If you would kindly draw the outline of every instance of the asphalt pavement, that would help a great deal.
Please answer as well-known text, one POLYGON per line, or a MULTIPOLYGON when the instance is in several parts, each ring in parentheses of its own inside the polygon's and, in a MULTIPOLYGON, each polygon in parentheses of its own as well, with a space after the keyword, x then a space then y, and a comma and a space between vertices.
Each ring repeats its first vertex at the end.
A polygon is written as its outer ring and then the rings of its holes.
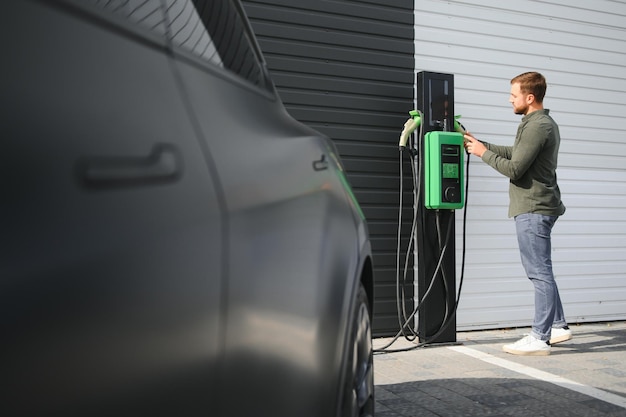
MULTIPOLYGON (((495 416, 562 417, 577 416, 626 416, 626 322, 612 322, 572 325, 573 338, 569 341, 554 345, 549 356, 514 356, 502 351, 502 344, 513 342, 530 332, 530 328, 458 332, 456 343, 427 346, 400 352, 391 351, 415 347, 417 343, 400 338, 383 353, 377 353, 374 358, 376 401, 376 417, 424 416, 428 417, 495 416)), ((373 347, 379 349, 391 342, 391 338, 376 338, 373 347)))

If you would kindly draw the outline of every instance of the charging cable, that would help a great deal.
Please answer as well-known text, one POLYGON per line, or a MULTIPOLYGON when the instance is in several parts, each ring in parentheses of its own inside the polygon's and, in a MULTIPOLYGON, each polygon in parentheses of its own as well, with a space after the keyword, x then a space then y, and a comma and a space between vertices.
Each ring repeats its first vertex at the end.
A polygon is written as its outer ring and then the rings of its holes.
POLYGON ((412 147, 407 148, 406 146, 408 139, 417 128, 420 127, 417 137, 421 137, 422 133, 421 122, 421 112, 415 110, 410 112, 411 118, 405 122, 403 131, 400 136, 399 147, 399 175, 400 181, 399 204, 397 238, 396 263, 396 302, 398 323, 400 327, 399 335, 403 335, 407 341, 414 341, 418 336, 413 330, 411 326, 406 327, 414 313, 407 317, 406 309, 405 288, 411 251, 414 243, 414 238, 417 227, 417 212, 419 205, 419 197, 421 190, 421 182, 419 178, 420 167, 416 170, 414 158, 417 154, 412 147), (403 162, 403 155, 408 155, 411 168, 414 194, 413 209, 413 217, 402 274, 400 272, 401 238, 401 232, 402 226, 404 189, 403 162), (404 333, 407 328, 410 334, 404 333), (399 281, 402 275, 402 282, 399 281))
MULTIPOLYGON (((421 162, 418 157, 418 170, 420 174, 416 174, 415 164, 412 158, 422 153, 422 129, 421 127, 417 137, 419 152, 410 152, 413 184, 416 191, 414 195, 414 213, 409 242, 404 265, 402 286, 400 282, 400 268, 401 234, 403 199, 403 178, 402 155, 409 137, 420 124, 422 114, 418 111, 409 112, 414 117, 406 122, 400 138, 400 201, 397 241, 396 272, 397 310, 400 331, 384 346, 374 350, 374 354, 408 351, 430 344, 446 330, 455 318, 463 286, 465 267, 466 249, 467 202, 469 179, 469 153, 467 153, 466 169, 465 198, 462 234, 462 253, 461 274, 457 296, 451 310, 448 301, 449 290, 445 277, 445 273, 442 267, 442 262, 448 246, 452 228, 452 217, 450 217, 445 239, 442 239, 442 233, 440 221, 440 213, 438 209, 436 215, 438 241, 440 254, 436 267, 428 288, 413 310, 410 315, 406 316, 404 287, 408 270, 409 258, 414 241, 421 188, 421 162), (418 336, 409 324, 423 305, 433 287, 437 275, 440 269, 444 280, 444 288, 446 302, 444 318, 440 327, 435 334, 409 348, 389 349, 401 336, 412 343, 418 336), (408 327, 410 336, 404 332, 408 327)), ((457 119, 461 116, 456 116, 454 125, 456 132, 465 133, 465 128, 457 119)))

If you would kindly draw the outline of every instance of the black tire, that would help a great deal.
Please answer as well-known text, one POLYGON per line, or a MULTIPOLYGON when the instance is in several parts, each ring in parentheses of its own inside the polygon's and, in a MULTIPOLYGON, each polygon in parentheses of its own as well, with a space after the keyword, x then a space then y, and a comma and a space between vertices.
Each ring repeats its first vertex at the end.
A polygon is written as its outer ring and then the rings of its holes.
POLYGON ((344 394, 343 410, 342 417, 365 417, 374 416, 374 384, 373 351, 371 332, 370 311, 369 311, 367 294, 364 287, 360 285, 354 305, 353 319, 348 347, 349 351, 346 363, 346 384, 344 394))

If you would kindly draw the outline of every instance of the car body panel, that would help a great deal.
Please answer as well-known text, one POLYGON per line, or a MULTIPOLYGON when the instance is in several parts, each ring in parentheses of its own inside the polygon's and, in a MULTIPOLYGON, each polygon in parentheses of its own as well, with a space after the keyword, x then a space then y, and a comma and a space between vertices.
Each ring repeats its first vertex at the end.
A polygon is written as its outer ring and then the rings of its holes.
MULTIPOLYGON (((2 29, 21 41, 9 43, 7 53, 12 63, 3 67, 3 100, 11 105, 5 111, 2 135, 3 247, 1 306, 3 327, 2 373, 11 394, 1 407, 28 415, 66 414, 113 415, 137 401, 143 407, 142 395, 161 392, 166 399, 174 393, 189 402, 207 401, 194 387, 210 390, 220 348, 221 250, 222 221, 216 190, 186 113, 166 54, 156 46, 147 48, 126 34, 38 3, 16 2, 11 5, 29 18, 29 26, 14 20, 2 29), (141 181, 124 170, 125 164, 141 165, 159 144, 166 144, 178 160, 170 177, 141 181), (118 175, 118 182, 106 182, 107 173, 118 175)), ((156 398, 147 409, 159 409, 162 405, 156 398)))
MULTIPOLYGON (((285 109, 268 78, 252 84, 224 68, 218 59, 204 60, 176 47, 172 12, 188 10, 189 1, 169 0, 92 3, 76 0, 11 2, 9 21, 0 30, 11 41, 6 54, 12 59, 2 68, 3 104, 1 171, 3 225, 0 304, 1 312, 3 376, 9 395, 0 407, 3 415, 103 415, 335 416, 340 407, 353 303, 363 275, 371 277, 371 253, 365 220, 348 184, 335 147, 328 138, 294 120, 285 109)), ((257 55, 259 50, 244 16, 245 33, 257 55)))
MULTIPOLYGON (((346 194, 336 172, 337 167, 326 139, 294 122, 282 109, 282 105, 246 88, 235 88, 227 81, 205 75, 211 68, 200 68, 181 59, 178 64, 199 124, 206 137, 224 188, 228 191, 225 197, 228 210, 229 254, 225 370, 235 386, 274 405, 279 415, 288 415, 288 410, 303 415, 329 404, 319 402, 336 388, 326 382, 337 380, 336 349, 347 324, 348 299, 355 281, 345 278, 355 276, 359 261, 355 220, 351 207, 346 204, 346 194), (268 387, 263 375, 272 375, 272 385, 268 387), (292 394, 285 397, 284 390, 289 390, 292 394), (282 414, 277 407, 286 407, 282 414), (312 401, 306 408, 305 400, 312 401)), ((258 406, 255 401, 236 403, 236 407, 258 406)), ((238 415, 249 415, 242 410, 238 415)))

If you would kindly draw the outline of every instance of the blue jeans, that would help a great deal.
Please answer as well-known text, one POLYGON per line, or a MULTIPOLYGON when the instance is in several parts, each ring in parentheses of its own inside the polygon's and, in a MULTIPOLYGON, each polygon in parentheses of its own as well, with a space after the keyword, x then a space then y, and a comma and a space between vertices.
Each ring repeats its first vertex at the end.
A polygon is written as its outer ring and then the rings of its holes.
POLYGON ((531 334, 540 340, 549 341, 552 327, 561 328, 567 326, 558 289, 552 269, 551 250, 551 231, 558 217, 531 213, 525 213, 515 217, 517 236, 522 264, 528 277, 534 285, 535 293, 535 313, 531 334))

